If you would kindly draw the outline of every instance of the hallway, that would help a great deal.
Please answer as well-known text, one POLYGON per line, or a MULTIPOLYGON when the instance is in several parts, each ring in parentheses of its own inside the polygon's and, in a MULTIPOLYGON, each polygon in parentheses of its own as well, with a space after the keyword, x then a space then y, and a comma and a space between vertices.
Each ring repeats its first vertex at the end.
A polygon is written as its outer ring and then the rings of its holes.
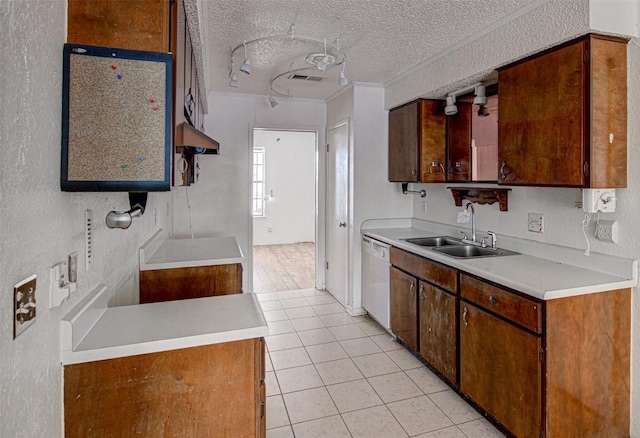
POLYGON ((352 437, 494 438, 504 436, 397 342, 374 321, 366 316, 352 317, 326 292, 313 289, 313 243, 254 248, 255 267, 254 284, 261 286, 256 292, 271 330, 270 336, 266 337, 267 348, 266 375, 267 405, 267 438, 352 437), (311 286, 296 289, 291 286, 311 280, 311 286))

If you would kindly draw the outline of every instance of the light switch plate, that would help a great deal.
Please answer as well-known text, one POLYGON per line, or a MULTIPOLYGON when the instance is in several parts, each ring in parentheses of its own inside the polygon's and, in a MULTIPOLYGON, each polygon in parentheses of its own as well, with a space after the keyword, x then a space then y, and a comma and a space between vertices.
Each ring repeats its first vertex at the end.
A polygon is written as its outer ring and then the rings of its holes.
POLYGON ((29 327, 34 324, 36 317, 36 275, 32 275, 14 286, 14 334, 13 338, 15 339, 29 327))

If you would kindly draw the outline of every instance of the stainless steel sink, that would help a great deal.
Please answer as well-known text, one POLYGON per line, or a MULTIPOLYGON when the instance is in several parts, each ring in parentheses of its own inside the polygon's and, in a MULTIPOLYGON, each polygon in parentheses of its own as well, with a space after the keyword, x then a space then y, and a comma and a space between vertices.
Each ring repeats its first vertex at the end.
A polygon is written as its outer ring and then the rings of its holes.
POLYGON ((403 239, 407 242, 421 246, 430 247, 437 247, 457 245, 462 245, 461 240, 446 236, 440 236, 436 237, 427 237, 415 238, 403 239))
POLYGON ((469 258, 490 257, 516 255, 520 253, 518 253, 502 249, 494 249, 470 245, 458 245, 456 246, 452 246, 433 248, 433 250, 457 258, 469 258))

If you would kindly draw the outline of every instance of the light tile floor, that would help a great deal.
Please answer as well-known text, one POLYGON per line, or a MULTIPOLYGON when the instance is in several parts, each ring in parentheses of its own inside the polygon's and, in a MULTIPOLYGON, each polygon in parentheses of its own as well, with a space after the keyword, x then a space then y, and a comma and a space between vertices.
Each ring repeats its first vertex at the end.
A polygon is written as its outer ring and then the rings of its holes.
POLYGON ((504 436, 411 354, 400 345, 374 321, 367 317, 352 317, 326 292, 312 289, 257 293, 272 332, 267 338, 266 388, 267 392, 267 438, 354 437, 490 438, 504 436))

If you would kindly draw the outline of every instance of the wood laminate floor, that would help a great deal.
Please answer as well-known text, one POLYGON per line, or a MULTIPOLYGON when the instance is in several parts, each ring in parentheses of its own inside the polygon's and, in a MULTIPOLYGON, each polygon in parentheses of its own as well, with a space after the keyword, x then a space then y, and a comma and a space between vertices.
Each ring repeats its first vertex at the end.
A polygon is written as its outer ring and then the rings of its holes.
POLYGON ((292 244, 262 245, 253 247, 253 282, 254 292, 273 292, 313 288, 315 284, 315 245, 312 241, 292 244))

